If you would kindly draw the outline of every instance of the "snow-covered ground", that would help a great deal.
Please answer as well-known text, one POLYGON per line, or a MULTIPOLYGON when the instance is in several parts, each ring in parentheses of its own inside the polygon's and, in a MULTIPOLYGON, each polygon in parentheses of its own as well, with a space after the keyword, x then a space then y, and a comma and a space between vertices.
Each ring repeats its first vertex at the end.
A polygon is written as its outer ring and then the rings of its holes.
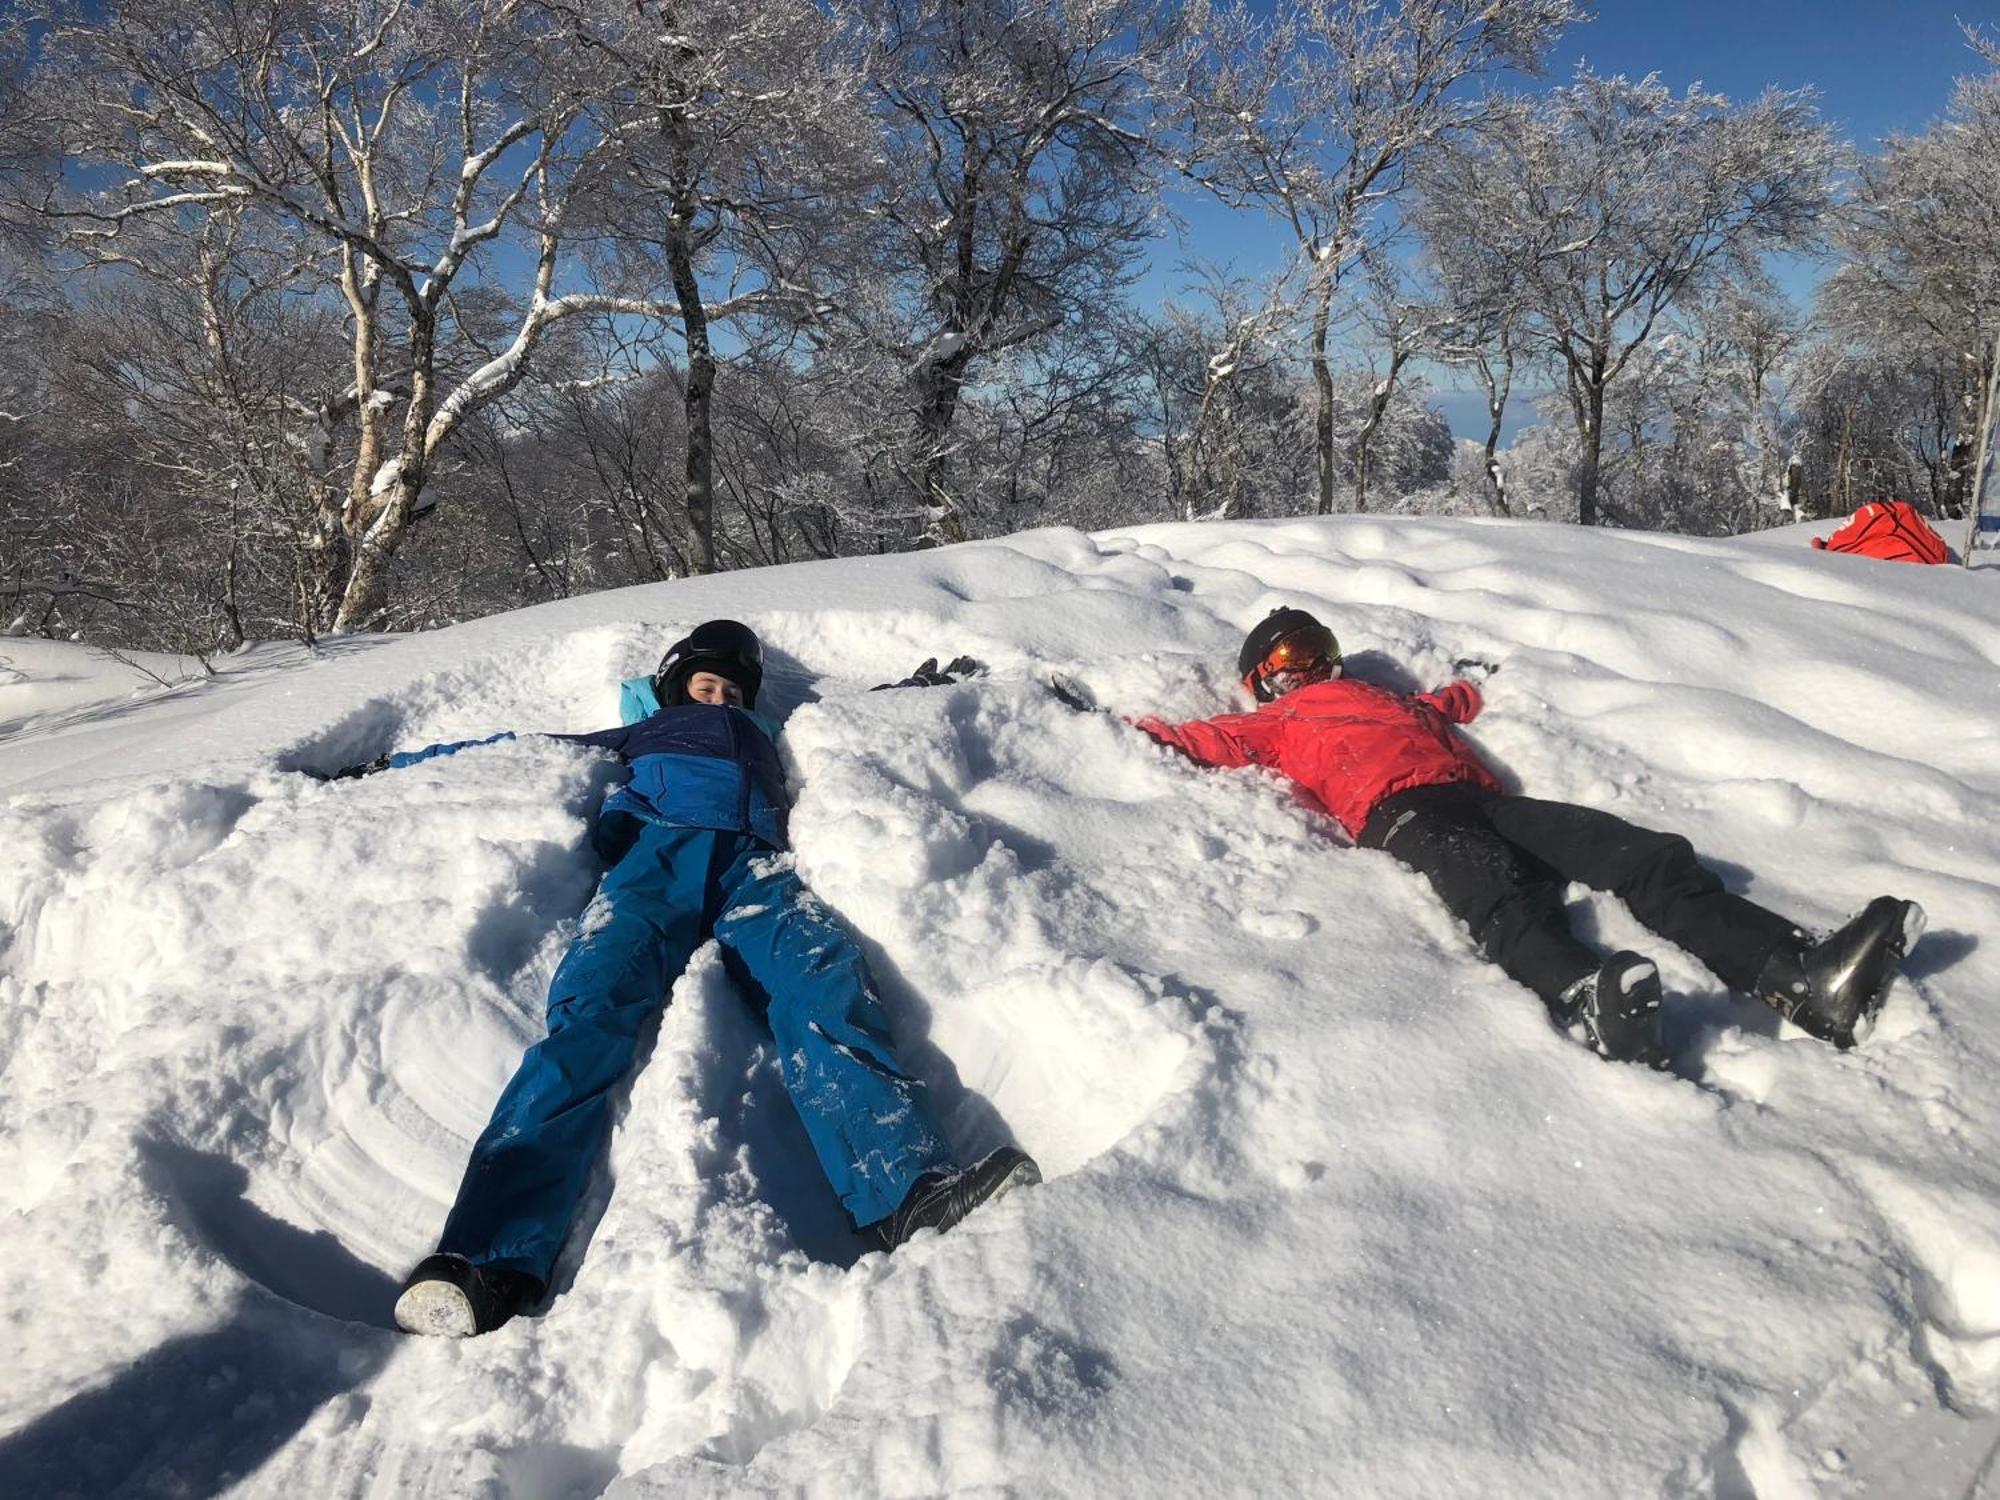
POLYGON ((0 643, 0 1494, 527 1496, 1829 1496, 2000 1493, 2000 817, 2000 569, 1920 568, 1810 552, 1799 529, 1728 542, 1526 524, 1342 519, 1015 536, 938 552, 731 575, 577 599, 418 637, 257 651, 173 686, 66 646, 0 643), (1011 1137, 1039 1158, 1050 1180, 892 1256, 863 1255, 811 1164, 758 1030, 709 953, 678 984, 549 1309, 479 1341, 415 1341, 389 1331, 392 1288, 435 1236, 468 1144, 539 1020, 542 992, 596 878, 585 822, 613 767, 535 737, 345 784, 298 775, 445 738, 614 723, 617 686, 689 624, 721 613, 752 622, 774 649, 766 701, 786 709, 800 869, 865 941, 904 1044, 968 1154, 1011 1137), (1602 900, 1575 892, 1580 923, 1662 960, 1679 1078, 1605 1063, 1553 1032, 1535 999, 1479 960, 1415 875, 1340 840, 1264 775, 1199 771, 1107 716, 1066 713, 1034 681, 1059 666, 1120 712, 1196 716, 1239 703, 1229 670, 1242 629, 1282 602, 1329 621, 1358 676, 1428 687, 1464 655, 1502 662, 1471 735, 1521 787, 1686 832, 1737 890, 1822 927, 1884 891, 1922 900, 1933 922, 1869 1042, 1845 1056, 1784 1027, 1602 900), (971 686, 864 694, 925 656, 972 653, 994 669, 971 686))

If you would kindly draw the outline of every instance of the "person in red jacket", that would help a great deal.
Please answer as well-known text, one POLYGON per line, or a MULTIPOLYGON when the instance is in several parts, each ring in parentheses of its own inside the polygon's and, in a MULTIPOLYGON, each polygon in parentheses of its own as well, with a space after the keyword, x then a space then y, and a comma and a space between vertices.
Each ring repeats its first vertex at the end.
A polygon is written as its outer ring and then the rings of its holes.
POLYGON ((1562 899, 1572 880, 1617 895, 1643 924, 1693 954, 1732 987, 1758 996, 1808 1032, 1845 1049, 1867 1034, 1900 959, 1924 929, 1917 903, 1881 896, 1839 931, 1816 942, 1791 921, 1727 891, 1682 837, 1638 827, 1603 810, 1511 794, 1453 726, 1473 721, 1483 705, 1478 688, 1463 679, 1412 697, 1343 677, 1339 648, 1330 630, 1302 609, 1278 609, 1252 629, 1239 656, 1238 672, 1259 708, 1176 725, 1147 717, 1135 727, 1206 766, 1266 766, 1293 781, 1365 848, 1381 849, 1425 876, 1441 900, 1469 929, 1484 955, 1542 998, 1556 1022, 1610 1058, 1665 1066, 1657 967, 1638 953, 1620 952, 1605 960, 1571 934, 1562 899))

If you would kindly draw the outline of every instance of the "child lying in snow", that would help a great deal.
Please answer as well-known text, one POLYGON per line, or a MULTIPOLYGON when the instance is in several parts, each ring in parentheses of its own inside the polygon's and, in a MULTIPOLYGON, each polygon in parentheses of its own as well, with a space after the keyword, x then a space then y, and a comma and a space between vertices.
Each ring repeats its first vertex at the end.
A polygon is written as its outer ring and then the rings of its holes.
POLYGON ((1665 1066, 1657 969, 1640 955, 1622 951, 1603 961, 1569 932, 1562 897, 1571 879, 1617 895, 1643 924, 1692 953, 1732 987, 1758 996, 1806 1031, 1845 1050, 1868 1033, 1896 967, 1923 930, 1924 914, 1915 903, 1880 896, 1836 933, 1816 943, 1786 919, 1728 892, 1681 837, 1639 828, 1601 810, 1504 794, 1491 770, 1449 726, 1474 719, 1482 698, 1469 680, 1411 698, 1341 677, 1341 655, 1330 631, 1304 610, 1278 609, 1251 631, 1239 655, 1238 672, 1261 705, 1257 710, 1175 725, 1145 718, 1136 727, 1206 766, 1269 766, 1303 787, 1363 846, 1382 849, 1425 876, 1446 907, 1468 925, 1483 954, 1542 998, 1558 1025, 1580 1032, 1605 1057, 1665 1066))
MULTIPOLYGON (((612 862, 550 986, 546 1038, 526 1053, 476 1144, 435 1252, 412 1271, 396 1303, 396 1322, 409 1332, 461 1336, 486 1332, 541 1300, 609 1125, 608 1091, 632 1068, 641 1027, 664 1006, 669 988, 704 940, 716 938, 734 979, 762 1008, 775 1040, 780 1073, 824 1172, 864 1237, 891 1250, 922 1228, 949 1229, 980 1203, 1040 1179, 1034 1162, 1009 1146, 959 1168, 931 1116, 921 1084, 903 1071, 860 951, 783 860, 786 795, 772 721, 752 712, 762 677, 762 646, 747 626, 710 620, 668 650, 652 683, 651 712, 621 728, 559 738, 613 752, 631 763, 631 778, 607 798, 597 826, 597 845, 612 862)), ((392 756, 341 776, 400 766, 465 748, 464 742, 392 756)), ((931 661, 899 686, 939 684, 976 665, 963 660, 940 672, 931 661)))

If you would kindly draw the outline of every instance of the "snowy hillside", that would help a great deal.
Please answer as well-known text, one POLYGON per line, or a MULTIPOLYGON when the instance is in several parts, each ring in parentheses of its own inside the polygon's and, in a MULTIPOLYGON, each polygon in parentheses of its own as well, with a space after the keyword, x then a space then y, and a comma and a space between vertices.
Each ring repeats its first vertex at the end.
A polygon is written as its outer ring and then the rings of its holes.
POLYGON ((0 1308, 0 1493, 306 1496, 1756 1496, 2000 1493, 2000 944, 2000 569, 1915 568, 1808 551, 1801 529, 1727 542, 1510 523, 1346 519, 1017 536, 933 553, 785 568, 580 598, 419 637, 258 651, 173 688, 50 643, 0 641, 0 1308), (435 1238, 469 1143, 539 1020, 543 991, 596 877, 584 821, 615 767, 570 746, 532 737, 345 784, 295 774, 494 729, 597 729, 616 722, 616 686, 690 623, 722 613, 751 622, 775 651, 765 698, 788 718, 799 868, 864 941, 904 1044, 965 1152, 1017 1140, 1050 1179, 892 1257, 862 1254, 810 1159, 763 1040, 708 951, 682 981, 624 1108, 600 1192, 543 1313, 464 1344, 390 1332, 393 1286, 435 1238), (1331 623, 1357 677, 1430 687, 1463 655, 1502 662, 1471 736, 1523 789, 1685 832, 1738 891, 1822 927, 1884 891, 1922 901, 1932 922, 1870 1041, 1844 1056, 1782 1025, 1606 903, 1577 892, 1582 926, 1662 960, 1678 1078, 1603 1062, 1552 1031, 1537 1000, 1479 960, 1415 874, 1341 840, 1264 775, 1196 770, 1107 715, 1070 715, 1034 684, 1036 668, 1062 667, 1119 712, 1194 716, 1241 704, 1229 670, 1242 629, 1283 602, 1331 623), (863 694, 927 656, 967 653, 994 669, 969 686, 863 694))

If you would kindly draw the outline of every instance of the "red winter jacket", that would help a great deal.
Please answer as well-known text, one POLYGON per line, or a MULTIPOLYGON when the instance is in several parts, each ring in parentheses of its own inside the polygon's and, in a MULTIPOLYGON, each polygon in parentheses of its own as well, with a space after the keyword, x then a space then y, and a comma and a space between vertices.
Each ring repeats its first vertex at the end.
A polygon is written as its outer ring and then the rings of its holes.
POLYGON ((1152 718, 1136 721, 1136 727, 1205 765, 1221 767, 1264 766, 1278 771, 1307 790, 1353 836, 1357 836, 1375 805, 1393 793, 1423 785, 1470 782, 1493 791, 1501 790, 1495 776, 1448 725, 1471 722, 1482 706, 1479 692, 1467 681, 1453 681, 1437 691, 1409 697, 1353 680, 1336 679, 1298 689, 1256 710, 1174 725, 1152 718))

